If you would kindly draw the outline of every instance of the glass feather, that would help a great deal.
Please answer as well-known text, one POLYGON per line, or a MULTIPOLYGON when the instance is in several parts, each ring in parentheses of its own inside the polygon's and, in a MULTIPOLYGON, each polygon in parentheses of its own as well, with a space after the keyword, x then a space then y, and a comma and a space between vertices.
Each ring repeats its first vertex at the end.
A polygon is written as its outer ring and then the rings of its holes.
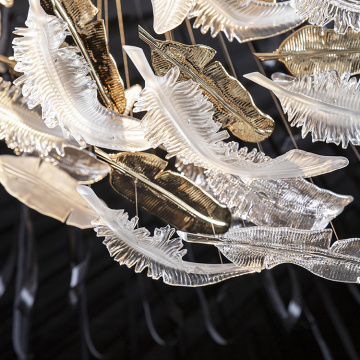
POLYGON ((188 18, 196 18, 193 26, 200 29, 203 34, 207 33, 210 29, 211 36, 216 37, 222 30, 230 42, 235 38, 240 42, 243 42, 271 37, 285 32, 299 25, 303 22, 292 7, 290 1, 278 2, 279 3, 252 0, 248 1, 226 0, 196 0, 193 7, 188 14, 188 18))
POLYGON ((69 225, 75 226, 83 229, 92 227, 91 222, 96 218, 96 214, 93 210, 75 190, 79 183, 65 172, 44 161, 36 157, 23 157, 11 155, 0 155, 0 181, 8 193, 31 208, 45 215, 52 217, 69 225))
POLYGON ((289 263, 303 267, 314 274, 329 280, 352 283, 360 283, 360 239, 354 239, 338 240, 330 246, 332 233, 330 229, 311 231, 286 228, 256 227, 233 229, 219 237, 214 237, 178 232, 182 240, 198 243, 213 244, 220 250, 222 254, 236 265, 266 269, 270 269, 280 264, 289 263))
POLYGON ((8 147, 14 150, 16 154, 25 153, 35 153, 41 157, 47 157, 49 153, 53 150, 59 155, 64 155, 64 148, 67 146, 75 146, 78 144, 73 140, 65 140, 60 129, 55 128, 51 129, 45 125, 37 108, 30 110, 27 105, 27 99, 21 95, 21 90, 11 85, 11 83, 0 78, 0 139, 4 139, 8 147))
POLYGON ((341 157, 325 157, 298 150, 293 150, 273 160, 262 163, 255 163, 242 159, 238 152, 238 144, 234 143, 225 144, 220 142, 229 136, 226 131, 218 131, 221 125, 213 120, 212 104, 202 93, 197 84, 191 80, 178 83, 179 71, 178 67, 174 67, 163 77, 155 76, 142 50, 136 47, 123 46, 145 80, 145 87, 135 105, 134 112, 147 111, 141 122, 145 130, 147 140, 155 147, 163 144, 168 153, 167 158, 175 156, 183 156, 186 161, 205 168, 215 172, 221 172, 249 178, 265 178, 269 179, 313 176, 333 171, 347 165, 348 159, 341 157))
POLYGON ((118 114, 106 108, 98 102, 95 82, 88 76, 89 68, 85 60, 79 53, 79 49, 74 46, 60 48, 68 34, 67 25, 63 20, 46 14, 40 6, 39 0, 30 0, 30 7, 28 17, 26 22, 27 28, 18 28, 14 33, 21 36, 14 39, 14 56, 17 63, 14 70, 25 73, 13 83, 17 85, 23 84, 22 91, 24 96, 29 96, 28 106, 31 108, 41 103, 43 117, 47 126, 51 127, 60 126, 66 138, 71 135, 83 146, 89 144, 112 149, 124 150, 144 150, 149 148, 149 144, 144 138, 144 134, 137 119, 118 114))
POLYGON ((283 108, 284 113, 288 113, 288 120, 292 126, 302 127, 301 134, 303 138, 310 132, 312 133, 312 141, 324 141, 334 143, 338 145, 341 143, 343 148, 347 148, 349 142, 355 145, 360 145, 360 93, 359 84, 355 78, 350 78, 350 73, 347 71, 340 77, 337 71, 327 71, 322 73, 313 75, 294 78, 288 75, 276 73, 271 77, 276 80, 273 81, 258 73, 251 73, 243 76, 272 91, 279 99, 283 108))
MULTIPOLYGON (((345 207, 353 200, 352 196, 340 195, 319 187, 303 179, 254 180, 250 182, 232 175, 212 173, 203 169, 189 164, 185 165, 181 158, 177 157, 175 165, 179 171, 210 193, 220 202, 226 205, 231 211, 232 215, 260 226, 287 227, 310 230, 324 229, 330 221, 341 213, 345 207)), ((258 162, 269 161, 270 158, 255 149, 249 152, 246 148, 242 148, 243 157, 249 161, 258 162)))
POLYGON ((310 23, 315 25, 324 26, 334 20, 334 31, 343 35, 350 26, 357 34, 360 30, 360 3, 356 0, 291 0, 292 5, 300 17, 310 23))
POLYGON ((91 188, 79 185, 78 191, 93 208, 98 213, 99 217, 94 223, 95 229, 98 237, 105 237, 104 243, 108 249, 111 256, 121 265, 126 265, 130 268, 135 266, 134 270, 138 273, 148 268, 147 275, 157 281, 161 276, 166 284, 180 286, 188 286, 193 287, 214 284, 227 279, 256 271, 257 269, 245 267, 238 267, 232 264, 205 264, 188 262, 181 259, 187 251, 182 248, 183 244, 179 238, 171 239, 175 230, 167 226, 156 230, 152 237, 146 228, 135 228, 138 221, 138 217, 128 220, 128 214, 121 210, 114 210, 110 209, 100 201, 91 188))
POLYGON ((175 28, 181 24, 185 19, 190 10, 194 4, 195 0, 151 0, 153 8, 154 22, 153 26, 154 30, 157 34, 162 34, 171 30, 175 28))
MULTIPOLYGON (((68 28, 71 33, 72 39, 80 50, 90 69, 90 74, 96 84, 98 92, 98 98, 104 106, 119 113, 123 113, 126 105, 126 97, 124 97, 124 87, 114 59, 110 54, 104 20, 100 19, 95 21, 94 17, 99 11, 94 5, 91 0, 40 0, 41 5, 46 12, 50 15, 55 15, 59 18, 63 19, 68 24, 68 28)), ((72 40, 66 39, 70 42, 72 40)))
POLYGON ((308 25, 301 28, 291 34, 282 42, 277 50, 272 53, 253 53, 261 60, 278 60, 284 63, 290 72, 296 76, 313 75, 311 74, 332 70, 337 70, 340 74, 347 70, 353 75, 360 73, 360 39, 359 35, 350 29, 343 35, 338 34, 332 29, 325 29, 325 31, 320 26, 308 25))

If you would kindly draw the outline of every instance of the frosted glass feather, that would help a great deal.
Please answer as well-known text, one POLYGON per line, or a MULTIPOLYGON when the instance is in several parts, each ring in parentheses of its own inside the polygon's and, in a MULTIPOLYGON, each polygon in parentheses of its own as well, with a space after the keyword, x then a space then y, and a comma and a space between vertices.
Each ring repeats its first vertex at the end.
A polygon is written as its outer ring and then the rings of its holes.
POLYGON ((238 144, 234 143, 225 144, 220 142, 228 137, 228 133, 224 131, 218 131, 222 124, 213 121, 212 103, 204 96, 196 83, 191 80, 184 82, 177 82, 179 75, 179 67, 174 67, 163 77, 155 76, 143 52, 140 48, 125 46, 126 51, 145 80, 146 85, 135 105, 134 112, 148 111, 142 120, 142 125, 145 130, 147 140, 155 147, 163 144, 168 153, 167 158, 175 156, 183 156, 186 161, 213 171, 226 173, 249 178, 284 178, 313 176, 332 171, 347 165, 348 159, 340 157, 325 157, 298 150, 293 150, 273 160, 262 163, 255 163, 242 159, 238 152, 238 144))
POLYGON ((181 238, 188 241, 215 245, 222 253, 226 257, 236 265, 266 269, 270 269, 277 265, 284 263, 291 263, 302 267, 319 276, 329 280, 353 283, 360 283, 360 239, 350 239, 337 241, 330 247, 332 233, 330 229, 315 231, 298 230, 286 228, 252 227, 251 228, 233 229, 220 237, 212 237, 178 232, 181 238))
POLYGON ((30 110, 27 105, 27 99, 22 96, 21 90, 11 85, 11 83, 0 78, 0 139, 5 139, 6 143, 9 148, 13 149, 16 154, 27 153, 41 157, 49 161, 54 165, 64 170, 81 183, 89 184, 100 180, 106 176, 110 170, 109 166, 103 162, 98 160, 93 154, 85 150, 78 148, 75 140, 64 140, 62 132, 60 128, 48 128, 44 123, 37 108, 30 110))
POLYGON ((51 129, 45 125, 37 109, 30 110, 26 104, 27 99, 22 96, 20 90, 11 85, 11 83, 0 78, 0 139, 4 139, 8 147, 12 149, 18 154, 23 153, 36 153, 41 157, 45 157, 53 150, 60 155, 64 155, 64 148, 67 146, 74 146, 78 144, 75 141, 65 140, 60 129, 55 128, 51 129))
POLYGON ((292 5, 301 18, 309 21, 309 23, 321 26, 324 26, 334 20, 334 29, 336 33, 344 34, 349 26, 356 32, 360 32, 360 5, 358 1, 354 0, 291 0, 292 5))
MULTIPOLYGON (((341 213, 345 207, 353 200, 352 196, 340 195, 321 188, 303 179, 254 180, 249 182, 244 179, 232 175, 211 173, 201 168, 190 165, 185 165, 181 159, 177 158, 175 166, 181 172, 205 190, 209 192, 219 201, 227 206, 231 211, 232 215, 260 226, 288 227, 311 230, 322 229, 326 227, 330 221, 341 213)), ((249 153, 246 148, 242 148, 243 157, 249 161, 258 162, 269 161, 270 158, 254 149, 249 153)))
POLYGON ((85 60, 79 53, 79 48, 72 46, 59 48, 63 43, 68 32, 66 23, 61 19, 46 14, 40 6, 39 0, 30 0, 30 7, 28 17, 26 22, 27 28, 18 28, 14 33, 21 36, 14 39, 14 57, 18 63, 15 67, 15 71, 24 72, 23 76, 13 82, 17 85, 23 84, 22 90, 23 95, 29 97, 28 106, 32 108, 41 103, 43 117, 47 126, 52 127, 59 125, 62 129, 66 138, 71 134, 82 146, 89 144, 111 149, 126 150, 143 150, 149 148, 149 144, 145 141, 143 132, 137 120, 114 112, 101 105, 97 98, 97 92, 95 83, 88 74, 89 68, 85 60))
POLYGON ((253 267, 238 267, 231 264, 204 264, 187 262, 182 259, 186 252, 180 239, 171 239, 175 230, 168 226, 155 230, 153 238, 146 228, 135 228, 138 218, 128 219, 128 214, 121 210, 113 210, 104 205, 90 188, 79 185, 78 190, 83 197, 94 209, 98 213, 99 217, 94 223, 97 236, 105 238, 104 242, 113 258, 121 265, 126 265, 130 268, 135 266, 135 272, 139 273, 148 267, 147 276, 156 280, 162 277, 164 282, 171 285, 184 286, 200 286, 213 284, 227 279, 256 271, 253 267))
POLYGON ((154 31, 158 34, 162 34, 173 29, 181 24, 185 19, 188 13, 192 7, 195 0, 151 0, 153 8, 154 20, 154 31))
POLYGON ((303 138, 311 131, 313 141, 322 141, 331 142, 339 145, 341 141, 343 149, 348 146, 349 141, 356 146, 360 144, 360 95, 359 85, 355 77, 350 79, 350 73, 346 72, 340 77, 337 71, 327 71, 322 73, 309 76, 299 77, 294 78, 287 75, 277 73, 272 76, 276 81, 272 81, 259 73, 251 73, 243 76, 249 79, 272 91, 279 99, 283 108, 284 112, 288 114, 288 120, 292 126, 302 127, 301 133, 303 138))
POLYGON ((277 35, 285 32, 299 25, 302 21, 290 4, 290 1, 281 2, 277 3, 253 0, 247 2, 234 0, 196 0, 196 1, 188 16, 190 18, 196 17, 194 24, 194 28, 199 28, 204 35, 209 29, 212 37, 216 37, 219 32, 222 31, 231 42, 234 38, 241 42, 265 38, 277 35))
POLYGON ((31 208, 45 215, 52 217, 69 225, 75 226, 83 229, 92 227, 91 223, 97 216, 93 210, 76 191, 78 184, 72 177, 65 172, 44 161, 36 157, 23 157, 11 155, 0 155, 0 181, 7 191, 10 194, 31 208))

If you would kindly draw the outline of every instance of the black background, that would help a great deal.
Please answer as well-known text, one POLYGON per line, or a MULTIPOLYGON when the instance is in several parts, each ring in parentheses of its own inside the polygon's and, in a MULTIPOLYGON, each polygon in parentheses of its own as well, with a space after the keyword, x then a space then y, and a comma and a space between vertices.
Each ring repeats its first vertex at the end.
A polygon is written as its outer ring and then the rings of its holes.
MULTIPOLYGON (((121 267, 111 259, 105 247, 92 230, 78 231, 31 210, 27 213, 32 222, 39 280, 33 311, 26 318, 30 325, 24 327, 23 348, 29 338, 29 359, 80 359, 95 358, 88 352, 84 332, 84 307, 86 299, 90 330, 93 343, 104 359, 262 359, 297 359, 312 358, 357 359, 360 353, 359 332, 360 308, 360 289, 354 285, 340 284, 317 278, 301 268, 288 265, 279 266, 273 270, 237 278, 214 286, 198 289, 172 287, 146 277, 146 273, 135 274, 132 268, 121 267), (91 255, 85 282, 69 294, 71 262, 79 263, 90 251, 91 255), (290 302, 290 309, 301 310, 301 315, 293 321, 287 310, 290 302)), ((303 140, 298 129, 291 128, 300 149, 324 155, 345 155, 350 161, 348 168, 313 179, 317 185, 342 194, 351 194, 355 199, 333 223, 339 238, 357 237, 360 233, 359 207, 360 203, 359 184, 360 164, 351 147, 345 150, 333 144, 312 143, 310 136, 303 140)), ((290 138, 268 91, 242 78, 243 74, 259 70, 247 44, 225 41, 239 79, 251 93, 257 105, 276 120, 276 128, 273 135, 262 144, 266 154, 275 157, 293 148, 290 138)), ((24 207, 0 187, 0 229, 1 233, 0 265, 5 263, 18 241, 24 207)), ((139 23, 158 38, 152 29, 152 9, 150 0, 122 0, 126 43, 142 47, 149 57, 149 47, 138 39, 137 28, 139 23)), ((0 300, 0 359, 16 359, 12 341, 15 277, 13 277, 0 300)), ((29 5, 23 0, 15 0, 15 7, 3 10, 3 35, 0 45, 4 54, 11 55, 12 29, 16 26, 23 26, 29 5)), ((121 75, 125 79, 116 11, 115 0, 109 0, 110 49, 118 64, 121 75)), ((106 178, 92 188, 112 208, 125 208, 132 218, 135 214, 135 205, 123 199, 112 190, 106 178)), ((197 262, 219 262, 218 255, 213 248, 200 246, 190 248, 197 262)), ((210 45, 218 51, 215 59, 227 64, 218 39, 194 30, 196 42, 210 45)), ((287 34, 268 39, 252 42, 257 52, 273 52, 287 34)), ((154 227, 164 225, 160 220, 140 209, 140 225, 153 231, 154 227)), ((174 33, 175 41, 191 44, 186 27, 183 23, 174 33)), ((268 76, 275 71, 287 71, 279 62, 263 63, 268 76)), ((131 84, 144 84, 135 67, 129 62, 131 84)), ((1 153, 11 153, 2 143, 1 153)))

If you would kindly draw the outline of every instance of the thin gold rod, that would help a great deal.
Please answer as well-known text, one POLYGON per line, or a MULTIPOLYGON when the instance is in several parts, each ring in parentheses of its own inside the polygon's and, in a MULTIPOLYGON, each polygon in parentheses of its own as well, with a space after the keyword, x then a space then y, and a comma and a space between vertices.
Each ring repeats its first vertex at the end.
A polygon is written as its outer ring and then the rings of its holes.
POLYGON ((3 55, 0 55, 0 62, 4 63, 5 64, 9 67, 13 69, 16 64, 16 61, 3 55))
POLYGON ((116 0, 116 4, 118 20, 120 36, 123 58, 125 72, 126 82, 126 87, 130 89, 130 81, 129 74, 128 61, 126 53, 123 47, 126 44, 125 39, 122 10, 121 5, 121 0, 116 0))
POLYGON ((104 4, 105 20, 105 25, 107 38, 109 38, 109 25, 108 8, 108 0, 104 0, 104 4))
POLYGON ((190 21, 186 16, 185 20, 186 26, 189 34, 190 40, 192 45, 196 45, 196 41, 194 35, 191 25, 190 21))
POLYGON ((139 227, 139 221, 138 204, 138 199, 137 184, 138 180, 137 177, 134 181, 135 191, 135 201, 136 211, 136 215, 138 219, 136 226, 138 229, 139 227))
POLYGON ((360 155, 358 151, 355 146, 351 143, 350 144, 350 145, 356 156, 359 161, 360 161, 360 155))
POLYGON ((223 37, 221 33, 219 33, 218 37, 220 45, 222 49, 224 55, 232 73, 232 76, 238 79, 236 72, 234 67, 230 56, 225 42, 223 37))
POLYGON ((97 10, 98 8, 97 20, 103 19, 102 18, 102 0, 97 0, 97 10))

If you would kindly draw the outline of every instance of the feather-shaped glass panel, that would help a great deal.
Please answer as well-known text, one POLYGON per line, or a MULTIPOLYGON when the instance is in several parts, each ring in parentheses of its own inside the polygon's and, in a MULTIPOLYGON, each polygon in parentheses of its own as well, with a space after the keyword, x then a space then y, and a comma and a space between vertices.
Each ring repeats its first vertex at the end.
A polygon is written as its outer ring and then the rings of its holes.
POLYGON ((12 149, 18 154, 23 153, 35 153, 42 157, 46 157, 53 150, 59 155, 64 155, 64 148, 67 146, 75 146, 78 144, 73 140, 65 140, 60 129, 56 128, 50 129, 45 125, 37 108, 30 110, 27 105, 27 99, 23 97, 20 90, 11 85, 11 83, 0 78, 0 138, 5 140, 8 147, 12 149))
POLYGON ((344 34, 349 26, 356 32, 360 32, 360 3, 356 0, 291 0, 292 5, 296 10, 296 11, 302 19, 307 20, 312 24, 322 26, 324 26, 334 20, 334 29, 336 33, 344 34))
POLYGON ((296 76, 313 75, 311 74, 332 70, 337 70, 340 74, 348 70, 352 75, 360 73, 360 35, 350 29, 343 35, 338 34, 332 29, 327 29, 324 31, 320 26, 309 25, 301 28, 290 35, 282 42, 277 50, 272 53, 254 53, 260 60, 278 60, 284 63, 291 73, 296 76))
POLYGON ((168 226, 160 229, 156 229, 152 237, 146 228, 135 228, 138 221, 137 216, 129 221, 128 214, 121 210, 113 210, 104 205, 90 188, 83 186, 79 186, 78 191, 93 208, 98 213, 99 217, 94 223, 97 236, 106 238, 103 242, 107 247, 112 257, 121 265, 126 265, 130 268, 135 266, 134 270, 138 273, 148 268, 147 276, 156 280, 162 277, 164 282, 171 285, 184 286, 201 286, 213 284, 227 279, 256 271, 253 267, 238 267, 232 264, 205 264, 188 262, 181 259, 187 251, 183 247, 182 241, 178 238, 171 238, 175 231, 168 226))
POLYGON ((183 240, 214 245, 231 261, 238 266, 252 266, 263 269, 270 269, 279 264, 290 263, 300 266, 321 277, 331 280, 352 283, 360 283, 360 239, 350 239, 337 241, 330 247, 332 233, 330 229, 311 231, 283 228, 257 227, 249 227, 251 228, 233 229, 220 237, 209 237, 179 232, 178 233, 183 240))
POLYGON ((7 191, 10 194, 31 208, 45 215, 52 217, 69 225, 75 226, 83 229, 92 227, 91 222, 97 217, 94 211, 83 199, 76 190, 79 183, 64 171, 36 157, 29 157, 9 155, 0 155, 0 181, 7 191))
POLYGON ((329 71, 318 74, 294 78, 283 74, 277 73, 273 74, 273 81, 258 73, 252 73, 243 76, 271 90, 279 99, 282 105, 284 112, 288 114, 288 119, 292 126, 302 127, 301 133, 303 138, 311 131, 313 141, 324 141, 334 143, 338 145, 341 143, 344 149, 348 146, 349 141, 355 145, 360 145, 360 92, 359 85, 356 78, 350 78, 350 73, 346 72, 341 76, 335 71, 329 71))
POLYGON ((185 19, 187 15, 191 9, 195 0, 151 0, 153 8, 154 22, 153 26, 156 33, 162 34, 173 29, 181 24, 185 19))
POLYGON ((225 206, 220 204, 203 190, 179 173, 166 169, 169 163, 155 155, 137 152, 133 153, 125 152, 114 155, 105 153, 96 148, 96 154, 102 159, 106 160, 112 168, 110 178, 111 185, 118 193, 132 201, 176 228, 186 231, 205 233, 223 233, 227 231, 231 222, 231 213, 225 206))
MULTIPOLYGON (((250 182, 245 179, 225 174, 215 174, 189 164, 185 165, 178 157, 176 163, 177 169, 211 194, 231 210, 232 215, 260 226, 289 227, 301 229, 313 230, 325 228, 331 220, 340 214, 349 203, 353 200, 352 196, 340 195, 321 188, 303 179, 254 180, 250 182)), ((246 148, 242 148, 243 157, 250 161, 257 162, 269 161, 269 158, 254 149, 248 153, 246 148)))
POLYGON ((188 16, 190 18, 195 18, 194 27, 199 28, 203 34, 207 33, 210 29, 211 36, 215 37, 222 30, 230 42, 235 38, 240 42, 244 42, 274 36, 285 32, 299 25, 302 21, 293 8, 289 1, 275 3, 255 0, 246 1, 224 0, 196 0, 195 3, 188 16))
POLYGON ((139 35, 141 39, 148 43, 152 51, 152 63, 156 75, 163 76, 174 66, 178 66, 181 72, 181 79, 186 80, 191 79, 199 84, 204 93, 214 105, 214 119, 222 124, 223 127, 227 127, 233 134, 244 141, 257 142, 264 140, 272 134, 275 124, 273 119, 259 110, 254 103, 252 98, 249 93, 238 80, 228 74, 220 62, 216 61, 209 64, 209 63, 217 52, 210 47, 202 45, 186 45, 173 41, 160 41, 155 39, 143 29, 139 26, 139 35))
POLYGON ((234 143, 225 144, 220 141, 228 138, 228 133, 224 131, 217 132, 222 125, 213 120, 212 104, 193 81, 178 82, 179 72, 178 67, 174 67, 163 77, 155 76, 149 65, 143 52, 140 48, 126 46, 125 49, 145 80, 145 88, 142 92, 134 108, 134 112, 148 111, 142 120, 142 125, 145 130, 147 140, 155 147, 163 144, 168 153, 167 157, 183 156, 186 161, 198 165, 216 172, 221 172, 249 178, 284 178, 313 176, 332 171, 347 165, 347 159, 340 157, 325 157, 297 150, 293 150, 273 160, 262 163, 255 163, 242 159, 238 152, 238 144, 234 143))
POLYGON ((85 60, 79 53, 79 48, 70 46, 60 48, 68 32, 66 23, 61 19, 47 15, 41 7, 38 0, 30 0, 30 7, 27 22, 27 28, 19 28, 14 32, 22 37, 14 38, 14 55, 17 62, 15 70, 25 73, 13 83, 17 85, 23 84, 22 91, 24 96, 29 96, 28 106, 32 108, 41 103, 43 117, 47 126, 52 127, 59 125, 62 129, 66 138, 72 135, 82 147, 88 144, 114 149, 125 150, 141 150, 148 149, 149 145, 144 138, 144 134, 137 120, 133 118, 121 115, 106 108, 98 102, 95 82, 88 76, 89 68, 85 60))
POLYGON ((124 95, 124 90, 123 83, 118 71, 116 64, 109 51, 104 21, 102 20, 92 20, 98 12, 97 8, 92 4, 91 0, 41 0, 41 4, 45 11, 50 15, 55 15, 65 21, 68 25, 69 30, 75 43, 80 50, 90 68, 90 75, 94 79, 97 86, 100 101, 105 106, 120 113, 124 113, 126 102, 124 95))

